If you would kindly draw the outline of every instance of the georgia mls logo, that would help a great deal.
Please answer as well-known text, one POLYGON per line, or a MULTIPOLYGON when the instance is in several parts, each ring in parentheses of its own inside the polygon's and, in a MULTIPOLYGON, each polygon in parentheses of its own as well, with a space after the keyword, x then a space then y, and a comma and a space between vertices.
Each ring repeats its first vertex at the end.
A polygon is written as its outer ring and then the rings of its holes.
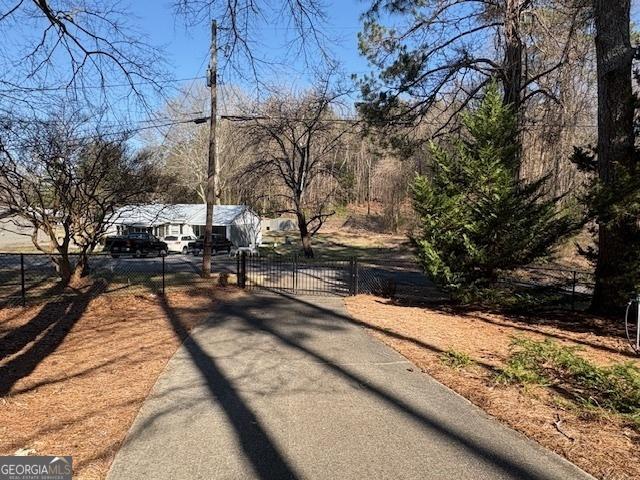
POLYGON ((48 474, 53 475, 57 474, 60 475, 71 474, 71 462, 64 457, 54 457, 50 462, 48 468, 48 474))
POLYGON ((72 458, 69 456, 4 456, 0 458, 0 480, 70 480, 72 477, 72 458))

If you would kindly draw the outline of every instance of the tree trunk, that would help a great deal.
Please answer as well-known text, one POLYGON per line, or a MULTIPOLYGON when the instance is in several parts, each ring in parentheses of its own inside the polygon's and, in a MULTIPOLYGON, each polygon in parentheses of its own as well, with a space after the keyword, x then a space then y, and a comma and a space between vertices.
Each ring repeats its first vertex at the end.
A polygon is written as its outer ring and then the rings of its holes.
POLYGON ((313 258, 314 254, 312 246, 312 241, 311 234, 309 233, 305 215, 301 212, 297 213, 298 226, 299 228, 304 256, 307 258, 313 258))
POLYGON ((57 270, 61 280, 61 285, 64 287, 75 287, 80 286, 89 273, 89 259, 87 255, 82 253, 78 255, 78 261, 74 266, 68 253, 53 256, 53 260, 57 268, 57 270))
POLYGON ((522 58, 523 46, 520 37, 520 0, 507 0, 505 8, 504 27, 505 44, 504 75, 504 102, 512 107, 517 116, 521 103, 522 77, 522 58))
POLYGON ((71 277, 69 285, 72 286, 79 286, 85 277, 87 277, 89 273, 89 259, 86 253, 81 253, 78 258, 78 262, 76 264, 71 277))
POLYGON ((62 286, 67 287, 71 283, 74 272, 74 269, 69 258, 68 254, 64 253, 64 254, 57 255, 52 257, 52 262, 56 265, 59 277, 60 277, 62 286))
MULTIPOLYGON (((594 0, 594 11, 596 30, 595 40, 597 63, 598 110, 598 144, 597 149, 600 181, 605 185, 614 183, 617 171, 622 168, 630 168, 633 161, 633 125, 634 103, 632 99, 632 64, 633 52, 630 42, 630 0, 594 0)), ((592 309, 599 311, 610 311, 620 307, 620 303, 633 288, 632 282, 620 273, 620 267, 624 264, 629 234, 635 230, 632 226, 619 223, 608 224, 600 223, 598 238, 598 256, 596 270, 596 281, 592 303, 592 309)))
MULTIPOLYGON (((506 0, 504 19, 505 53, 503 65, 503 81, 504 103, 510 106, 516 118, 516 122, 520 127, 522 115, 520 111, 522 100, 522 88, 523 74, 522 70, 523 56, 523 45, 520 36, 520 0, 506 0)), ((517 154, 518 162, 518 166, 515 170, 516 181, 522 178, 520 162, 522 157, 522 143, 521 138, 518 138, 518 150, 517 154)))
POLYGON ((369 160, 367 164, 367 180, 366 191, 367 213, 367 217, 371 216, 371 169, 372 167, 371 162, 372 164, 370 157, 369 160))

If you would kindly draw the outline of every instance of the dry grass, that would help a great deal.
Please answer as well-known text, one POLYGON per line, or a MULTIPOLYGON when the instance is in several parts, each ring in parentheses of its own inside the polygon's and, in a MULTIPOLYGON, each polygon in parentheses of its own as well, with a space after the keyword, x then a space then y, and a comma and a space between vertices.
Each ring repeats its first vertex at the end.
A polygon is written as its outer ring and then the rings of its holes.
POLYGON ((75 313, 73 305, 42 305, 0 310, 0 348, 10 353, 0 361, 0 369, 9 374, 0 379, 0 386, 9 393, 0 398, 0 455, 11 455, 19 449, 28 449, 32 454, 53 455, 72 455, 74 460, 74 479, 103 479, 139 408, 164 367, 181 342, 174 331, 170 318, 189 329, 210 315, 215 295, 224 294, 224 289, 196 288, 167 293, 166 302, 151 292, 119 296, 104 295, 81 300, 81 309, 75 313), (28 369, 22 374, 12 376, 12 365, 19 369, 28 369))
MULTIPOLYGON (((404 261, 413 259, 409 240, 405 230, 394 233, 389 232, 379 225, 379 209, 376 205, 371 216, 366 216, 366 207, 350 205, 344 214, 337 214, 329 218, 318 233, 313 236, 312 244, 316 255, 331 257, 357 257, 364 260, 385 259, 404 261)), ((297 230, 285 232, 266 232, 263 237, 263 242, 267 245, 277 242, 277 247, 265 247, 261 250, 269 253, 284 254, 300 253, 302 245, 297 230)))
POLYGON ((619 416, 580 409, 544 387, 499 386, 494 380, 496 371, 504 364, 509 354, 509 346, 513 336, 523 335, 536 339, 551 338, 563 344, 580 346, 584 357, 600 365, 633 360, 625 341, 621 339, 618 330, 602 320, 581 315, 566 314, 563 318, 517 318, 479 312, 450 312, 420 307, 403 306, 369 296, 360 296, 347 299, 347 307, 353 317, 367 327, 372 334, 411 360, 424 371, 455 390, 492 415, 558 453, 598 478, 609 479, 625 479, 640 478, 640 464, 637 460, 640 449, 640 434, 619 416), (442 361, 443 352, 453 351, 468 355, 472 361, 470 365, 462 368, 452 368, 442 361))

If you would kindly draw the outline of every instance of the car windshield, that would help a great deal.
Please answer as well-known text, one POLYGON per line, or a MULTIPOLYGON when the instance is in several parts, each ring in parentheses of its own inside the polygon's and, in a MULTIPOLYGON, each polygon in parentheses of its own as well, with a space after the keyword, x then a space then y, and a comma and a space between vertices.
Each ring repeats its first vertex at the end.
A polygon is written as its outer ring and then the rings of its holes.
POLYGON ((192 238, 188 236, 184 236, 183 238, 182 236, 182 241, 187 241, 192 240, 192 238))
POLYGON ((163 239, 166 241, 174 241, 178 240, 178 237, 176 236, 167 236, 163 239))

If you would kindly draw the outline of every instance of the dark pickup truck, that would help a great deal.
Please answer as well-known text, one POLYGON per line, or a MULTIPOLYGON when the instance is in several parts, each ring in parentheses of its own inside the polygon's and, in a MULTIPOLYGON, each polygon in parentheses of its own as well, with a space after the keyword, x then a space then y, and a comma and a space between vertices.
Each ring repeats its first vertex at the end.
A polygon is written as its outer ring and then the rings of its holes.
POLYGON ((166 255, 168 250, 166 243, 159 240, 153 235, 149 233, 132 233, 126 236, 106 237, 104 250, 110 252, 113 258, 117 258, 121 255, 132 255, 135 257, 145 257, 149 254, 166 255))
MULTIPOLYGON (((224 251, 228 253, 232 250, 233 245, 224 235, 212 234, 212 253, 215 253, 219 251, 224 251)), ((199 255, 204 249, 204 237, 200 236, 196 241, 188 243, 188 250, 195 255, 199 255)))

